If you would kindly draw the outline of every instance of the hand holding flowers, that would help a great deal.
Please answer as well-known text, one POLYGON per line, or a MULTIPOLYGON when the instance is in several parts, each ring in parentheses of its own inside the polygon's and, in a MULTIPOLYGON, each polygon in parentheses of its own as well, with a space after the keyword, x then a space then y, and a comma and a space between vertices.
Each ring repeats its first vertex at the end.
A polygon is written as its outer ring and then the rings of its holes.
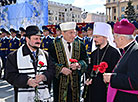
POLYGON ((79 68, 80 68, 80 66, 78 62, 78 60, 74 59, 69 59, 69 60, 71 63, 69 67, 73 70, 75 70, 79 68))

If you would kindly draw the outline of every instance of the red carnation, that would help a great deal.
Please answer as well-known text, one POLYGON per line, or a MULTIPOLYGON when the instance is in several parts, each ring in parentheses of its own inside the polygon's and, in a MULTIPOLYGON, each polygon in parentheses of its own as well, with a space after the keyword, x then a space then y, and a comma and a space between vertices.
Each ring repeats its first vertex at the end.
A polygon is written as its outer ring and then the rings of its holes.
POLYGON ((108 69, 108 64, 106 62, 102 62, 101 61, 100 66, 106 69, 107 67, 108 69))
POLYGON ((100 73, 104 73, 106 70, 106 68, 102 67, 98 67, 98 69, 100 73))
POLYGON ((99 66, 100 65, 93 65, 93 70, 96 71, 97 71, 97 70, 99 66))
POLYGON ((77 63, 79 61, 75 59, 70 59, 68 60, 72 63, 77 63))
POLYGON ((108 68, 108 64, 106 62, 102 62, 98 65, 93 65, 93 70, 97 72, 95 73, 98 74, 98 72, 103 73, 107 70, 105 69, 108 68), (98 70, 97 71, 97 69, 98 69, 98 70))
POLYGON ((44 66, 44 63, 41 61, 39 61, 39 63, 40 67, 44 66))

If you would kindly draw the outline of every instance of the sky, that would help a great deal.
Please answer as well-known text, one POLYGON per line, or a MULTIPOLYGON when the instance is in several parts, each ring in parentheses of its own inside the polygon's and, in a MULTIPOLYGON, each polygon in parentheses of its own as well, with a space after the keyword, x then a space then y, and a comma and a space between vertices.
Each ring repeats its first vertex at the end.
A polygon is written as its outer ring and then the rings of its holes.
POLYGON ((101 13, 105 13, 106 11, 104 4, 106 3, 106 0, 50 0, 48 1, 60 2, 58 3, 69 4, 73 4, 71 5, 76 6, 82 8, 82 11, 84 11, 84 8, 86 12, 93 13, 98 13, 96 12, 101 13))

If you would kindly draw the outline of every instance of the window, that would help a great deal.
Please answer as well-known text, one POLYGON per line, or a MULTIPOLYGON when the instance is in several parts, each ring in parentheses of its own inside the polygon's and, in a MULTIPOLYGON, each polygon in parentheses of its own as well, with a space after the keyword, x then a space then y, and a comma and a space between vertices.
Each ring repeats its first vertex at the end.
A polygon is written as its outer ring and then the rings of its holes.
POLYGON ((55 17, 55 20, 57 20, 57 17, 55 17))
POLYGON ((116 16, 114 16, 114 20, 116 20, 116 16))
POLYGON ((110 0, 108 0, 108 3, 110 3, 110 0))
POLYGON ((114 8, 114 13, 116 13, 116 8, 114 8))
POLYGON ((136 9, 138 10, 138 4, 136 9))
POLYGON ((124 12, 125 11, 125 7, 121 7, 121 11, 124 12))

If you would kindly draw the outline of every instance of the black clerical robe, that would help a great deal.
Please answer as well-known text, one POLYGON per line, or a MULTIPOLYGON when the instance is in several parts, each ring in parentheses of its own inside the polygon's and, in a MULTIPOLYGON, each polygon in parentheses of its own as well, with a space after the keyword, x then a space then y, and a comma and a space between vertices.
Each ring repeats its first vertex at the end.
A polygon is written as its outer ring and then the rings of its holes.
POLYGON ((86 77, 90 77, 91 72, 94 76, 92 79, 93 79, 92 82, 92 84, 88 86, 88 90, 86 95, 85 102, 106 102, 107 85, 107 84, 104 83, 103 78, 103 74, 99 72, 96 77, 94 72, 92 73, 93 64, 94 65, 96 65, 100 63, 101 62, 107 62, 108 66, 107 71, 106 69, 106 73, 111 73, 119 59, 120 59, 120 55, 118 51, 116 51, 118 50, 114 48, 108 44, 103 48, 101 49, 97 48, 91 55, 91 64, 88 69, 87 74, 88 76, 86 77))
MULTIPOLYGON (((134 90, 138 91, 138 46, 136 42, 134 41, 132 42, 131 42, 128 46, 124 48, 125 52, 122 58, 118 63, 114 70, 114 73, 117 73, 111 76, 110 84, 112 88, 120 89, 124 90, 128 90, 130 91, 134 90)), ((138 102, 138 95, 125 92, 119 90, 118 89, 114 99, 114 102, 138 102)))

